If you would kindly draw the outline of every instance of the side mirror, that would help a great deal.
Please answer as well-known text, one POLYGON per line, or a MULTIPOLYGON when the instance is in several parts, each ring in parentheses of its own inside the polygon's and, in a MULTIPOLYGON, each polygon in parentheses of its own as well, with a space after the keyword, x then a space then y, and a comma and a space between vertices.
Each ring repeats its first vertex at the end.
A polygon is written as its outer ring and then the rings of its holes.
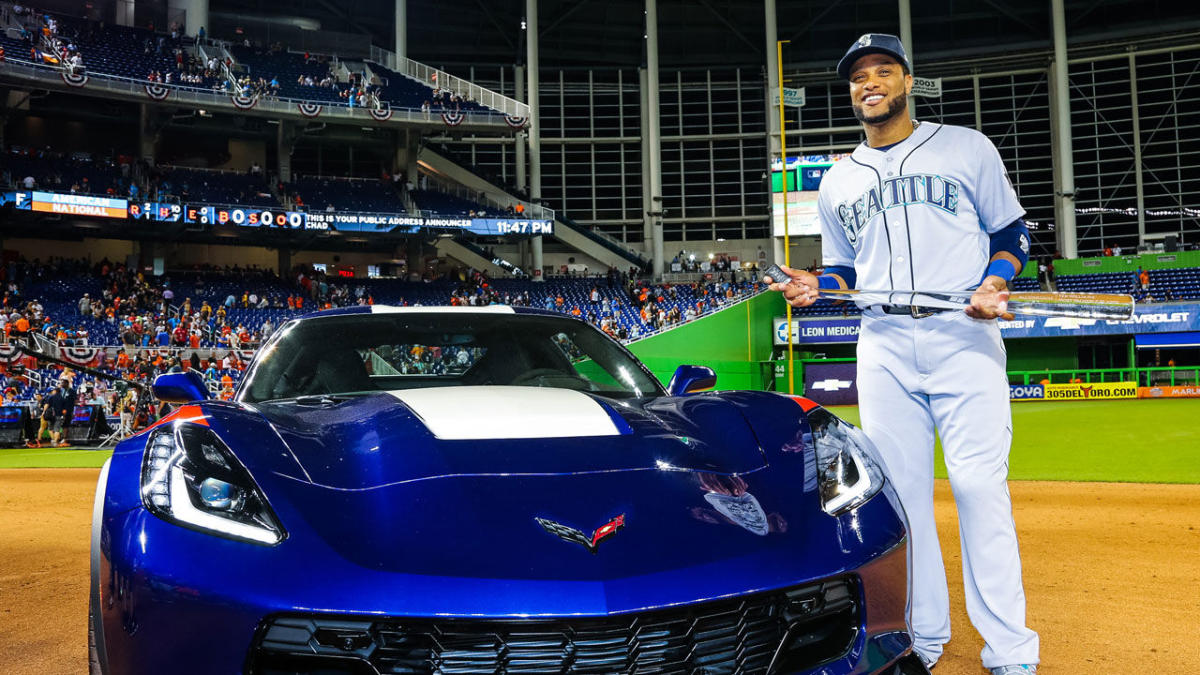
POLYGON ((672 396, 680 396, 709 390, 715 387, 717 379, 714 371, 709 367, 689 365, 681 365, 676 370, 668 386, 668 393, 672 396))
POLYGON ((209 399, 209 392, 200 374, 191 371, 178 373, 170 373, 159 375, 152 386, 152 393, 158 400, 170 403, 185 403, 209 399))

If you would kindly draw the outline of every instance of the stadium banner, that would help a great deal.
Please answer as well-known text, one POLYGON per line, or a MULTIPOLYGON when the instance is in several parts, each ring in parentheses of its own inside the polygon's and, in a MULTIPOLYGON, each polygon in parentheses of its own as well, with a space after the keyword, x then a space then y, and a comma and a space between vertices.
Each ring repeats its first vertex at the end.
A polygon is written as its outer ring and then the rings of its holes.
POLYGON ((1015 385, 1010 384, 1010 401, 1020 401, 1045 400, 1045 388, 1043 384, 1015 385))
POLYGON ((458 110, 445 110, 441 115, 444 122, 447 126, 457 126, 462 123, 465 118, 465 114, 458 110))
MULTIPOLYGON (((860 322, 859 317, 831 319, 798 319, 793 316, 792 327, 792 341, 796 344, 823 344, 856 342, 859 334, 860 322)), ((778 346, 787 344, 787 324, 786 317, 775 317, 773 321, 773 330, 774 344, 778 346)))
MULTIPOLYGON (((1105 335, 1131 335, 1153 333, 1178 333, 1200 331, 1200 303, 1173 303, 1169 304, 1142 304, 1135 306, 1134 315, 1128 320, 1085 319, 1058 317, 1022 317, 1011 321, 997 320, 1004 339, 1105 335)), ((833 318, 816 317, 808 318, 793 316, 793 342, 798 343, 835 343, 856 342, 860 316, 833 318)), ((786 323, 784 317, 775 317, 772 327, 774 345, 786 344, 786 323)))
POLYGON ((837 362, 835 363, 806 363, 804 369, 804 388, 805 396, 822 405, 858 405, 858 391, 856 381, 856 363, 848 362, 837 362))
POLYGON ((1138 398, 1200 398, 1200 385, 1161 385, 1150 387, 1138 387, 1138 398))
POLYGON ((123 199, 77 194, 36 191, 16 191, 0 194, 0 205, 12 203, 15 209, 68 215, 91 216, 106 218, 118 218, 123 219, 127 217, 128 201, 123 199))
POLYGON ((399 214, 340 212, 308 212, 308 229, 327 229, 351 232, 375 232, 416 233, 424 230, 437 229, 465 231, 483 235, 552 235, 554 231, 553 222, 548 220, 527 220, 484 218, 466 218, 414 216, 399 214))
POLYGON ((1059 400, 1131 399, 1138 398, 1138 386, 1136 382, 1117 382, 1113 383, 1088 383, 1052 384, 1043 385, 1045 392, 1044 400, 1050 401, 1059 400))
POLYGON ((1057 317, 1023 317, 1010 321, 998 321, 1003 338, 1056 337, 1086 335, 1109 335, 1170 332, 1186 332, 1200 330, 1200 303, 1173 303, 1169 304, 1140 304, 1135 306, 1134 315, 1127 321, 1057 317))

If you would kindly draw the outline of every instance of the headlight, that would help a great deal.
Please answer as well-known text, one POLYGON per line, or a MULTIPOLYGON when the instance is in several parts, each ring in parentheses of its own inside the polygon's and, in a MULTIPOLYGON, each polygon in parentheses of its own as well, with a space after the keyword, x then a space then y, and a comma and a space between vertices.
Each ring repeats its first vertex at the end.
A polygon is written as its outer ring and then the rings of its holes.
POLYGON ((819 494, 825 511, 832 515, 838 515, 862 505, 879 492, 883 486, 884 476, 876 450, 861 430, 835 416, 822 408, 816 407, 807 414, 815 450, 819 494))
POLYGON ((260 544, 273 545, 283 540, 286 533, 271 510, 265 497, 246 470, 211 429, 196 424, 178 422, 158 428, 150 434, 143 460, 141 479, 142 500, 147 509, 166 520, 191 528, 231 538, 260 544))

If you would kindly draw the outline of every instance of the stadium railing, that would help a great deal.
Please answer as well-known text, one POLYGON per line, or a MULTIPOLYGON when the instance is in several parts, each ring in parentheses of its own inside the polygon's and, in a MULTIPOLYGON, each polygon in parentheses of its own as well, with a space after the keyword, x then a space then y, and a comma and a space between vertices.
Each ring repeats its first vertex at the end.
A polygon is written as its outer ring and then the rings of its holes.
POLYGON ((372 45, 370 52, 370 60, 428 86, 450 90, 464 99, 496 110, 513 118, 528 118, 529 110, 528 105, 480 86, 436 68, 397 55, 391 51, 372 45))
MULTIPOLYGON (((283 116, 312 117, 298 110, 299 105, 321 105, 320 115, 327 118, 354 120, 355 124, 372 120, 371 109, 357 108, 324 100, 309 100, 301 98, 269 97, 257 97, 243 100, 240 105, 233 100, 241 98, 225 91, 174 83, 168 84, 89 71, 78 75, 72 85, 66 78, 70 75, 58 66, 36 64, 26 59, 6 57, 3 75, 37 82, 57 89, 76 90, 85 87, 124 97, 144 101, 148 95, 147 86, 169 90, 168 98, 172 103, 193 105, 199 108, 217 107, 238 110, 253 109, 283 116)), ((462 124, 509 128, 501 112, 464 111, 462 124)), ((424 113, 417 108, 390 108, 387 120, 430 124, 424 113)), ((435 119, 440 127, 440 118, 435 119)))
POLYGON ((1108 369, 1079 369, 1024 371, 1009 371, 1010 383, 1027 385, 1038 384, 1047 379, 1054 384, 1070 383, 1075 380, 1081 380, 1085 383, 1102 382, 1137 382, 1139 386, 1178 385, 1186 385, 1200 383, 1200 367, 1157 367, 1147 367, 1108 369))

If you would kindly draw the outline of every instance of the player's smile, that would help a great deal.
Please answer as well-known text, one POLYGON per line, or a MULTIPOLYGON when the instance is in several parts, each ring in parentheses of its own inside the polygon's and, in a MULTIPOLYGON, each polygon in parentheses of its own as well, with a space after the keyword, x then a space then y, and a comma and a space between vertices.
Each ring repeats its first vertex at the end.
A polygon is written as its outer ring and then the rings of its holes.
POLYGON ((880 93, 872 93, 864 96, 862 100, 863 104, 869 107, 872 107, 880 103, 884 100, 885 96, 880 93))

